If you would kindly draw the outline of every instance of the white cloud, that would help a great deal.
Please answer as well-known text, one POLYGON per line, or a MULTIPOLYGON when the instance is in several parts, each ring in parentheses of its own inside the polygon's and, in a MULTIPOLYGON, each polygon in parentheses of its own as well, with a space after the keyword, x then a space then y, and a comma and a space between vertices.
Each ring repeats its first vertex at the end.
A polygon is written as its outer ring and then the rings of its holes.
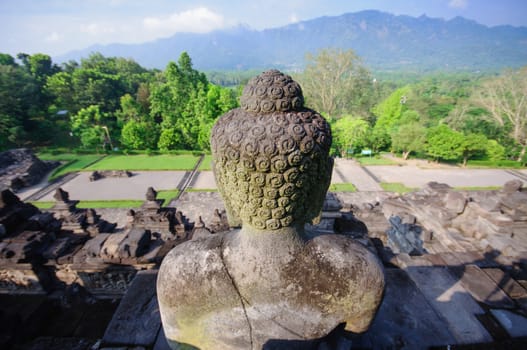
POLYGON ((55 31, 52 32, 43 39, 47 42, 57 42, 61 40, 63 36, 59 34, 55 31))
POLYGON ((466 8, 468 4, 468 0, 450 0, 448 4, 449 7, 454 8, 462 9, 466 8))
POLYGON ((177 32, 186 32, 203 33, 222 28, 225 26, 225 21, 222 15, 215 13, 204 7, 200 7, 179 13, 174 13, 166 17, 147 17, 143 19, 143 24, 144 28, 161 36, 165 36, 173 34, 177 32))

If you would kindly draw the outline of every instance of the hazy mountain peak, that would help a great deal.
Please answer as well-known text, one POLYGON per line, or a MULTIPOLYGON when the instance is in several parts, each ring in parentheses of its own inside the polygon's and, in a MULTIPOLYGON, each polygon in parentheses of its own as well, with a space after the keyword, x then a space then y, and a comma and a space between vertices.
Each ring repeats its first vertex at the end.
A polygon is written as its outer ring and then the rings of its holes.
POLYGON ((182 51, 188 51, 196 68, 202 70, 267 68, 296 69, 303 66, 305 54, 327 47, 337 47, 354 50, 370 68, 382 70, 426 70, 451 69, 476 70, 499 69, 505 67, 518 67, 527 64, 527 28, 504 26, 490 28, 462 17, 447 20, 429 17, 425 14, 418 17, 391 14, 374 10, 344 14, 340 16, 322 17, 290 24, 282 27, 257 31, 244 24, 204 34, 180 33, 171 37, 141 44, 127 44, 95 45, 84 50, 76 51, 54 58, 60 62, 87 56, 96 50, 106 56, 118 56, 131 57, 144 66, 162 68, 171 60, 176 61, 182 51))

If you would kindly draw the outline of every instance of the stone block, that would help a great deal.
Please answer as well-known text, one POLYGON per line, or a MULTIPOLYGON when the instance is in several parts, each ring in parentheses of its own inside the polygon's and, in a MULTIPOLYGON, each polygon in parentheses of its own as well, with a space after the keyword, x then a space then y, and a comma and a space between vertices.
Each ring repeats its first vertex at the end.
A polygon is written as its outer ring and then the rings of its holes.
POLYGON ((138 272, 135 277, 118 307, 103 336, 103 343, 107 346, 112 346, 125 345, 129 347, 140 346, 151 348, 154 344, 161 325, 156 294, 156 285, 157 271, 151 270, 138 272))
POLYGON ((498 268, 487 268, 483 270, 498 286, 513 299, 527 298, 527 290, 520 284, 512 278, 509 274, 502 270, 498 268))
POLYGON ((478 267, 474 265, 467 265, 463 267, 452 267, 450 270, 459 278, 462 285, 472 296, 475 299, 491 307, 513 309, 515 305, 514 301, 498 287, 494 281, 478 267))
POLYGON ((418 266, 405 268, 405 271, 411 278, 433 308, 443 319, 446 323, 446 327, 454 337, 459 344, 483 343, 493 341, 490 335, 477 319, 476 315, 484 314, 483 310, 463 287, 458 279, 451 275, 448 270, 441 267, 423 267, 418 266))
POLYGON ((353 338, 353 345, 358 348, 386 349, 391 348, 396 344, 401 343, 407 348, 425 348, 453 344, 457 341, 446 326, 445 322, 434 310, 414 283, 403 270, 390 268, 385 270, 387 288, 385 292, 384 300, 374 321, 368 332, 364 333, 356 342, 353 338))
POLYGON ((124 258, 136 258, 142 255, 147 252, 151 239, 151 235, 150 231, 144 229, 138 228, 133 228, 128 230, 125 238, 121 242, 119 246, 118 253, 119 257, 124 258))
POLYGON ((100 255, 104 260, 110 260, 119 259, 119 247, 121 243, 126 237, 128 233, 113 233, 115 234, 110 234, 103 244, 101 248, 100 255))
POLYGON ((446 194, 444 201, 445 209, 456 214, 461 214, 464 210, 467 203, 467 201, 466 197, 462 194, 458 192, 451 191, 446 194))
POLYGON ((501 310, 493 309, 489 311, 492 313, 492 314, 498 321, 511 337, 523 337, 527 336, 527 319, 525 317, 507 310, 501 310))

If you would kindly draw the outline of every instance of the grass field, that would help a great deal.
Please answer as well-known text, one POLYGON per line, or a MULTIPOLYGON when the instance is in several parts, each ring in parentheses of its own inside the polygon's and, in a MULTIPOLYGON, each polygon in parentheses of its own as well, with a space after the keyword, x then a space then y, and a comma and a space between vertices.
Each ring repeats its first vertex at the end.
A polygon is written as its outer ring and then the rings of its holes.
POLYGON ((384 191, 400 193, 406 193, 416 191, 416 190, 417 189, 408 187, 401 183, 393 183, 381 182, 380 185, 383 189, 384 191))
POLYGON ((360 164, 364 166, 383 165, 398 165, 398 163, 392 160, 386 158, 368 157, 359 157, 355 158, 360 164))
POLYGON ((88 155, 70 154, 68 153, 55 155, 48 153, 39 153, 38 157, 43 160, 52 160, 65 162, 53 171, 48 180, 52 181, 57 178, 68 173, 73 172, 80 171, 86 167, 96 162, 100 159, 104 157, 103 155, 89 154, 88 155))
POLYGON ((357 190, 355 186, 351 183, 338 183, 336 184, 331 184, 329 188, 329 191, 334 192, 356 192, 357 190))
POLYGON ((175 189, 176 190, 161 190, 157 192, 157 199, 164 199, 163 206, 168 206, 171 200, 176 197, 179 193, 179 190, 175 189))
MULTIPOLYGON (((103 200, 99 201, 95 200, 91 200, 87 201, 81 201, 77 204, 77 208, 91 208, 95 209, 106 208, 137 208, 141 206, 143 202, 142 200, 103 200)), ((32 201, 31 204, 42 210, 51 209, 56 202, 51 201, 32 201)))
MULTIPOLYGON (((144 201, 142 200, 80 200, 77 206, 79 208, 92 208, 96 209, 101 208, 137 208, 141 206, 144 201)), ((163 206, 168 206, 171 200, 179 194, 179 190, 162 190, 158 191, 157 195, 157 199, 164 199, 163 206)), ((36 206, 37 208, 45 210, 46 209, 50 209, 56 203, 53 201, 31 201, 30 203, 36 206)))
POLYGON ((86 169, 91 171, 96 170, 189 170, 193 169, 200 157, 188 154, 190 155, 110 155, 86 168, 86 169))
POLYGON ((212 156, 210 155, 205 155, 198 169, 198 171, 208 171, 212 170, 211 164, 212 162, 212 156))
POLYGON ((186 188, 185 191, 188 192, 218 192, 218 189, 211 189, 213 188, 208 189, 202 188, 204 189, 198 188, 186 188))

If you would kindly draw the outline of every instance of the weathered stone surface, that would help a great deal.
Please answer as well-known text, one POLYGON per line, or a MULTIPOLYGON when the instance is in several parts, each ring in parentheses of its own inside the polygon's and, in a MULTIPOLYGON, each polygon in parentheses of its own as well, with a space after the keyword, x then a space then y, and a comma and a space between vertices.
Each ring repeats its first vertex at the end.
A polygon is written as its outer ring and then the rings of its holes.
POLYGON ((129 171, 121 170, 111 170, 109 171, 95 171, 89 176, 90 181, 97 181, 97 180, 109 177, 115 177, 119 178, 126 177, 130 177, 134 175, 129 171))
POLYGON ((383 302, 375 319, 370 329, 361 337, 359 342, 352 344, 357 348, 380 349, 391 349, 398 343, 408 349, 420 349, 450 344, 457 342, 446 326, 444 322, 434 310, 423 295, 403 270, 390 268, 385 270, 386 278, 386 292, 383 302))
POLYGON ((477 319, 476 315, 484 314, 483 310, 471 297, 458 280, 451 275, 448 271, 441 267, 434 267, 424 266, 420 263, 414 266, 408 266, 405 270, 435 310, 445 321, 449 330, 455 338, 458 343, 464 344, 489 342, 493 339, 477 319))
POLYGON ((334 235, 322 235, 304 244, 300 238, 294 238, 284 232, 274 233, 233 231, 227 234, 217 234, 208 239, 188 242, 178 246, 167 255, 160 270, 158 289, 162 317, 168 339, 196 345, 201 348, 251 348, 250 343, 257 349, 270 339, 313 339, 321 337, 328 333, 339 323, 346 322, 349 330, 361 332, 366 330, 374 315, 382 293, 382 270, 373 255, 359 244, 344 236, 334 235), (232 328, 240 330, 235 334, 225 333, 232 328), (349 280, 342 280, 343 276, 355 276, 349 280), (220 312, 215 309, 220 306, 227 309, 220 312), (199 330, 198 338, 192 338, 195 334, 199 330), (192 290, 192 299, 187 295, 192 290), (357 282, 362 286, 358 291, 357 282), (177 327, 172 326, 177 320, 177 327))
POLYGON ((421 236, 423 231, 421 227, 417 225, 409 223, 404 223, 399 216, 393 216, 388 219, 392 226, 386 233, 388 237, 388 246, 396 253, 406 253, 412 255, 421 255, 427 251, 423 247, 423 240, 421 236))
POLYGON ((332 234, 318 235, 304 232, 304 225, 319 216, 331 176, 332 160, 328 155, 332 136, 327 122, 317 113, 302 106, 303 99, 300 87, 288 76, 272 69, 251 80, 244 90, 240 107, 223 115, 213 127, 211 141, 214 164, 213 168, 220 193, 223 197, 230 226, 242 228, 189 241, 175 247, 165 258, 160 268, 157 284, 160 309, 165 334, 171 347, 176 350, 182 342, 204 349, 238 349, 289 348, 293 346, 311 346, 341 323, 346 323, 346 329, 355 332, 364 332, 372 321, 382 298, 384 286, 383 268, 376 256, 363 246, 346 236, 332 234))
POLYGON ((511 337, 523 337, 527 336, 527 318, 521 315, 512 312, 507 310, 501 310, 493 309, 490 310, 492 314, 499 322, 511 337))
POLYGON ((451 270, 455 276, 459 278, 462 285, 472 296, 475 299, 491 307, 504 308, 510 309, 515 307, 514 302, 500 289, 496 283, 478 267, 474 265, 467 265, 462 267, 452 267, 451 270))
POLYGON ((483 270, 499 287, 512 298, 517 299, 523 298, 527 298, 527 290, 512 278, 509 274, 502 270, 498 268, 487 268, 483 270))
POLYGON ((155 283, 157 276, 157 271, 150 270, 138 272, 129 289, 130 291, 122 300, 105 332, 103 339, 103 343, 110 346, 132 344, 136 346, 144 346, 149 348, 153 346, 161 323, 158 312, 155 283))
POLYGON ((446 194, 444 202, 445 202, 445 207, 447 210, 452 212, 456 214, 460 214, 464 211, 466 203, 467 203, 467 198, 460 193, 458 192, 451 191, 446 194))
POLYGON ((302 107, 303 99, 301 89, 291 78, 275 70, 271 70, 251 80, 245 88, 242 99, 242 107, 228 112, 217 121, 211 133, 211 146, 214 159, 214 171, 219 191, 224 199, 231 226, 237 226, 242 222, 258 229, 268 229, 272 230, 312 220, 318 216, 330 181, 333 160, 328 155, 331 139, 331 135, 328 123, 317 112, 302 107), (261 110, 265 113, 254 113, 261 110))
POLYGON ((10 189, 14 191, 18 191, 22 188, 34 185, 41 181, 46 174, 52 169, 58 166, 60 162, 52 161, 42 161, 35 156, 31 150, 24 148, 19 149, 15 149, 3 152, 0 153, 0 189, 10 189))
POLYGON ((501 190, 504 194, 511 194, 522 190, 523 184, 523 182, 522 181, 518 179, 514 179, 506 182, 501 190))

